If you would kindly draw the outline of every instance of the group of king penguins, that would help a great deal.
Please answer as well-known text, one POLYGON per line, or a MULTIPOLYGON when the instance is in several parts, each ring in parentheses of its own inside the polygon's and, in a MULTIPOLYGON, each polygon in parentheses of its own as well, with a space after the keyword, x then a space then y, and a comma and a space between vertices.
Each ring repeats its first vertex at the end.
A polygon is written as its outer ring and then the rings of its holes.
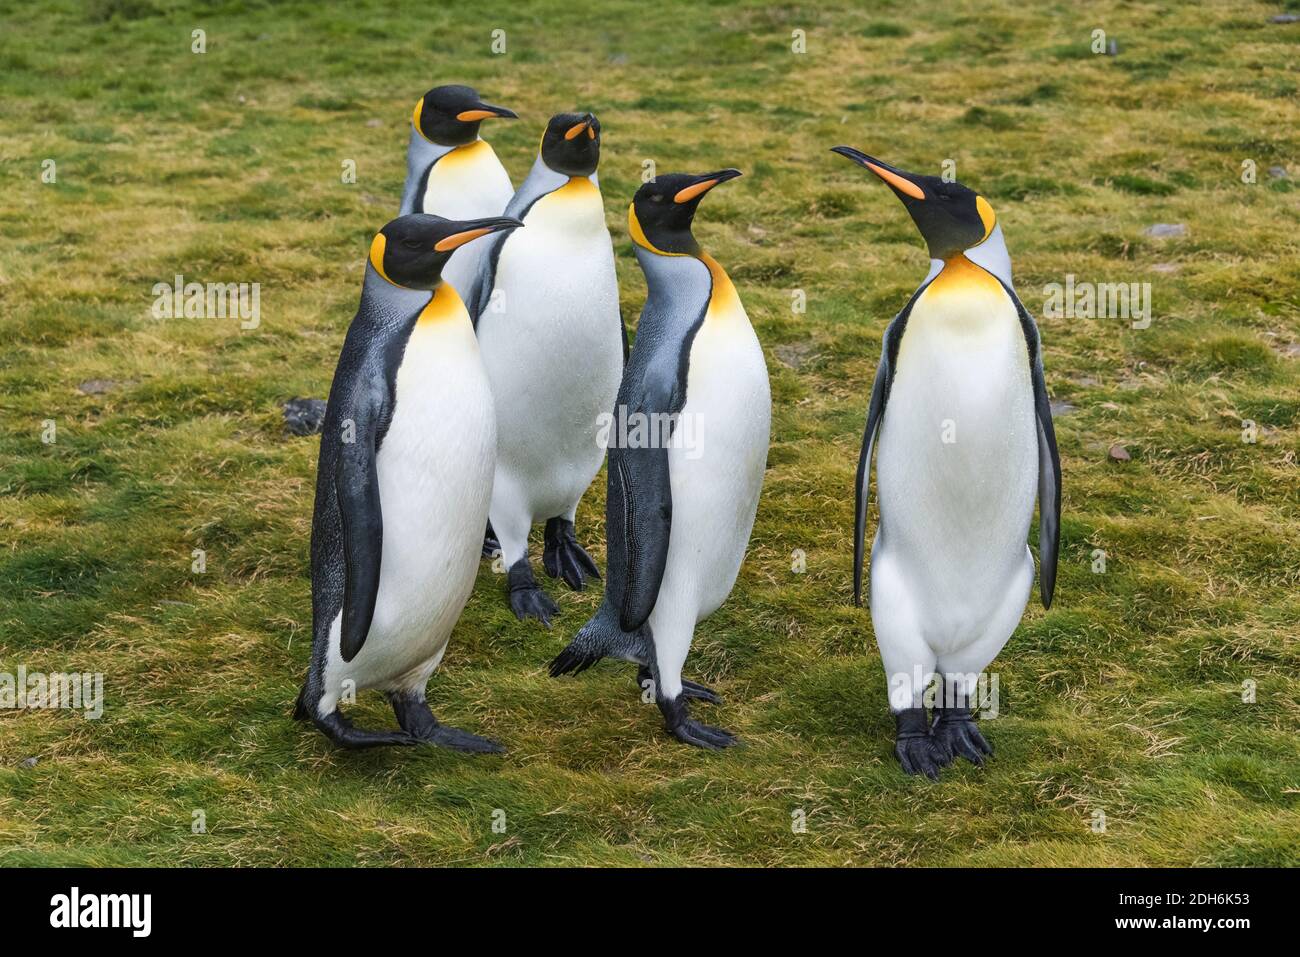
MULTIPOLYGON (((698 243, 691 228, 702 198, 741 171, 659 175, 639 187, 628 210, 628 229, 648 290, 631 349, 620 311, 613 249, 597 177, 602 125, 591 112, 556 114, 547 124, 533 165, 518 190, 479 129, 486 120, 518 118, 465 85, 432 88, 413 108, 401 210, 369 244, 359 308, 345 335, 322 428, 311 545, 313 647, 296 714, 345 748, 428 743, 466 752, 502 752, 500 743, 438 722, 424 697, 485 557, 500 557, 514 615, 549 625, 559 609, 535 578, 527 545, 534 524, 544 524, 543 568, 575 590, 602 576, 575 529, 577 505, 608 455, 605 590, 598 610, 549 666, 553 676, 582 671, 606 656, 636 665, 639 689, 652 691, 668 732, 684 743, 715 750, 737 743, 735 735, 692 718, 688 702, 721 703, 714 691, 681 676, 696 625, 725 602, 736 580, 755 519, 770 439, 771 398, 763 351, 727 272, 698 243), (601 421, 616 411, 681 425, 685 416, 698 420, 697 443, 601 440, 601 421), (366 688, 386 694, 400 730, 358 729, 339 709, 366 688)), ((887 183, 906 207, 930 249, 931 272, 887 329, 871 395, 857 476, 854 593, 859 604, 873 450, 880 520, 871 554, 870 607, 896 724, 895 753, 905 771, 934 777, 958 755, 980 765, 991 751, 971 713, 976 680, 1013 632, 1028 599, 1035 565, 1025 540, 1039 499, 1042 599, 1050 605, 1055 577, 1060 501, 1060 471, 1035 322, 1015 295, 1002 230, 988 201, 959 183, 904 171, 849 147, 834 148, 887 183), (935 677, 945 693, 932 702, 925 689, 935 677)))

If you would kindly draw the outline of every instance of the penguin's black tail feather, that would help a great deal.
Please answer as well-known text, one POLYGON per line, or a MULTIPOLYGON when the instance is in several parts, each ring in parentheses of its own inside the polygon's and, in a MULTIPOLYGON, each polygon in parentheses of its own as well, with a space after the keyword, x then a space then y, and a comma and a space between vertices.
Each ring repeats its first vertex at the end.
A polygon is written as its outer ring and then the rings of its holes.
POLYGON ((618 627, 617 618, 603 613, 603 608, 581 628, 572 640, 551 662, 549 668, 550 675, 554 677, 569 673, 579 673, 587 669, 603 658, 609 656, 642 663, 647 661, 648 643, 642 629, 635 633, 625 633, 618 627))

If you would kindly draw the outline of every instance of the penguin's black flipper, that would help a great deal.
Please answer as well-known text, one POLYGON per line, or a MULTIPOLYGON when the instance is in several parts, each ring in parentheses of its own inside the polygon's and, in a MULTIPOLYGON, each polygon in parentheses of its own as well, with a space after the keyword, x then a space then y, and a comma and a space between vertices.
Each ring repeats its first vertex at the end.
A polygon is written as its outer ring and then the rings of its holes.
POLYGON ((1036 323, 1012 289, 1003 282, 1004 288, 1016 306, 1026 340, 1031 368, 1038 436, 1038 458, 1039 462, 1038 493, 1040 536, 1040 594, 1045 608, 1050 608, 1053 598, 1058 563, 1061 501, 1061 478, 1059 454, 1054 429, 1049 396, 1046 387, 1041 352, 1041 342, 1036 323))
POLYGON ((624 519, 609 530, 609 550, 619 549, 627 560, 619 609, 619 627, 624 632, 636 632, 648 619, 655 606, 666 565, 671 527, 672 505, 668 453, 666 448, 615 449, 610 456, 610 512, 624 519))
MULTIPOLYGON (((624 557, 622 580, 611 571, 609 588, 619 615, 619 628, 626 633, 637 632, 653 612, 666 566, 672 519, 672 500, 668 447, 618 447, 610 449, 607 510, 607 553, 624 557)), ((679 395, 679 363, 675 355, 671 366, 648 371, 627 409, 650 419, 679 412, 685 402, 684 394, 679 395)))
POLYGON ((867 515, 869 503, 871 458, 892 375, 886 346, 882 353, 875 378, 856 476, 853 584, 855 605, 862 606, 862 574, 864 558, 867 515))
POLYGON ((353 660, 364 644, 372 622, 379 585, 383 535, 383 524, 376 461, 377 416, 366 415, 359 410, 354 415, 355 441, 341 444, 334 476, 334 487, 341 519, 346 574, 340 636, 340 652, 345 663, 353 660))
POLYGON ((1046 388, 1041 356, 1036 356, 1033 367, 1033 377, 1038 434, 1039 472, 1040 550, 1040 594, 1045 608, 1051 608, 1057 571, 1060 533, 1061 490, 1060 462, 1049 399, 1046 388))
POLYGON ((870 487, 871 456, 885 409, 894 374, 899 347, 913 305, 929 284, 923 283, 886 329, 883 339, 881 356, 873 386, 856 478, 854 549, 854 601, 859 607, 862 603, 862 573, 866 546, 865 539, 870 487))

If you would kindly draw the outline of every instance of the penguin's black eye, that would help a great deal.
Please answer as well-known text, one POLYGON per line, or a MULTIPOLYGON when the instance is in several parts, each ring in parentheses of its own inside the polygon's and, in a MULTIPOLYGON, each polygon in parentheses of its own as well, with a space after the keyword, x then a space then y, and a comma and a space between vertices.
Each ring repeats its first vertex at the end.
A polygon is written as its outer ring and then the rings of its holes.
POLYGON ((658 203, 662 203, 664 200, 664 196, 661 194, 652 194, 649 198, 651 202, 658 203))
POLYGON ((422 244, 418 239, 409 237, 401 239, 401 244, 406 248, 412 250, 417 250, 421 248, 422 244))

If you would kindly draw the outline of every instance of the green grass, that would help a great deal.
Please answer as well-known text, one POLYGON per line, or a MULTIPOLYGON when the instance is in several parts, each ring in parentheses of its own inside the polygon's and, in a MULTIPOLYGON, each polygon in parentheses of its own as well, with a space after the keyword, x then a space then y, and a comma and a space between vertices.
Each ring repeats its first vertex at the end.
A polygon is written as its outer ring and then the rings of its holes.
MULTIPOLYGON (((417 5, 100 0, 0 7, 0 317, 0 669, 103 671, 108 701, 101 721, 50 711, 0 712, 0 862, 11 864, 684 864, 1228 865, 1300 863, 1300 442, 1300 247, 1293 181, 1300 124, 1292 62, 1300 27, 1267 23, 1277 4, 1154 5, 979 2, 779 5, 545 1, 417 5), (627 316, 637 316, 645 286, 631 256, 624 213, 646 158, 663 171, 740 167, 748 174, 704 203, 696 234, 731 272, 768 354, 774 397, 773 446, 749 556, 730 602, 698 629, 687 675, 714 683, 727 699, 708 718, 742 734, 746 747, 716 756, 677 746, 636 694, 629 668, 606 663, 577 680, 552 681, 543 670, 600 599, 551 589, 564 611, 552 633, 514 620, 487 565, 429 694, 441 718, 506 742, 510 755, 476 760, 433 750, 345 754, 288 717, 311 640, 308 541, 317 441, 283 436, 279 402, 324 394, 358 295, 366 241, 398 206, 410 107, 431 84, 466 81, 525 117, 486 132, 517 182, 552 111, 594 108, 606 130, 601 177, 627 316), (1053 611, 1032 605, 998 661, 1002 716, 983 725, 998 754, 987 769, 955 768, 937 786, 899 773, 869 615, 850 604, 853 469, 882 330, 926 272, 924 246, 889 191, 827 149, 841 142, 923 172, 954 159, 960 180, 989 194, 1003 222, 1023 300, 1038 313, 1046 282, 1151 282, 1155 321, 1142 331, 1120 320, 1043 320, 1048 389, 1076 408, 1057 422, 1065 478, 1061 569, 1053 611), (190 280, 261 282, 262 324, 150 318, 151 286, 180 272, 190 280), (1090 32, 1100 25, 1121 44, 1118 58, 1090 54, 1090 32), (1187 224, 1186 236, 1159 241, 1142 232, 1154 222, 1187 224), (118 383, 104 395, 81 395, 77 384, 97 377, 118 383), (507 30, 507 54, 490 54, 491 30, 507 30), (790 53, 792 29, 807 31, 807 54, 790 53), (58 183, 40 183, 43 159, 57 161, 58 183), (190 573, 194 548, 207 550, 207 573, 190 573), (790 312, 794 288, 807 291, 807 314, 790 312), (343 160, 356 160, 358 183, 340 183, 343 160), (1131 462, 1107 462, 1111 444, 1126 444, 1131 462), (1244 159, 1257 162, 1257 184, 1239 181, 1244 159), (207 53, 189 52, 196 28, 207 30, 207 53), (1242 443, 1242 419, 1258 423, 1258 442, 1242 443), (1108 552, 1106 574, 1091 573, 1095 548, 1108 552), (206 812, 207 834, 191 834, 193 811, 206 812), (794 550, 807 553, 807 573, 791 573, 794 550), (56 421, 57 442, 41 443, 43 421, 56 421)), ((603 473, 581 507, 581 532, 603 563, 603 473)), ((357 720, 387 727, 393 716, 376 696, 362 695, 357 720)))

